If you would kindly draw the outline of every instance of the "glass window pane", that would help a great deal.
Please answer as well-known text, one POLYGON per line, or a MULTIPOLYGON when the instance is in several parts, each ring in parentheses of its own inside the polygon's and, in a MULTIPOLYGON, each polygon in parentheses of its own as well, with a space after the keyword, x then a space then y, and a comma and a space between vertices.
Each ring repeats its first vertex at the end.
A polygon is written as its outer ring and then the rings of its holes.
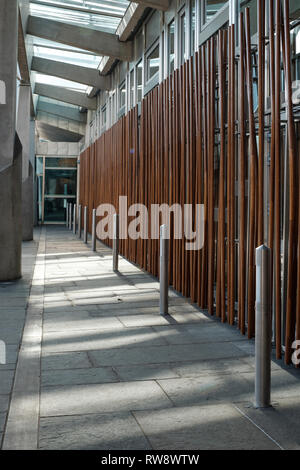
POLYGON ((37 189, 38 195, 37 195, 38 213, 38 220, 41 221, 42 219, 42 212, 43 194, 43 176, 38 176, 37 179, 37 189))
POLYGON ((45 175, 45 195, 76 195, 77 179, 77 170, 46 170, 45 175))
POLYGON ((137 66, 137 101, 140 102, 142 101, 142 95, 143 77, 143 69, 142 60, 137 66))
POLYGON ((45 198, 44 215, 44 221, 47 222, 65 222, 66 218, 66 213, 67 203, 75 203, 77 199, 53 198, 45 198))
POLYGON ((134 102, 134 85, 135 87, 134 80, 134 70, 132 70, 130 74, 130 107, 134 107, 135 103, 134 102))
POLYGON ((102 126, 105 126, 107 121, 107 112, 106 105, 102 110, 102 126))
POLYGON ((181 53, 181 64, 183 64, 185 62, 186 58, 186 36, 185 38, 186 30, 186 18, 184 13, 180 18, 180 35, 181 53))
POLYGON ((36 174, 38 175, 42 175, 43 173, 43 157, 37 157, 36 160, 36 174))
POLYGON ((77 159, 71 158, 48 158, 50 157, 46 158, 46 168, 54 168, 58 167, 67 168, 77 168, 77 159))
POLYGON ((80 93, 84 93, 87 92, 88 86, 67 80, 58 78, 48 75, 36 73, 36 83, 55 86, 64 87, 67 89, 75 91, 80 93))
POLYGON ((168 31, 168 46, 169 66, 169 74, 172 74, 174 70, 175 50, 175 43, 174 39, 175 29, 175 23, 176 22, 172 21, 169 26, 168 31))
POLYGON ((30 11, 31 15, 77 25, 109 32, 114 34, 130 2, 125 0, 105 0, 102 5, 97 2, 88 2, 84 0, 70 0, 66 1, 50 0, 43 0, 43 4, 30 3, 30 11))
POLYGON ((195 43, 196 21, 196 5, 195 0, 192 0, 191 5, 191 54, 192 56, 195 51, 195 43))
POLYGON ((34 55, 38 57, 72 64, 82 66, 93 68, 98 68, 100 61, 102 57, 94 54, 71 46, 65 45, 52 41, 40 38, 34 37, 34 43, 33 41, 34 51, 34 55))
POLYGON ((296 36, 296 44, 295 53, 298 54, 300 53, 300 28, 298 28, 296 36))
POLYGON ((227 1, 219 2, 216 0, 206 0, 206 22, 207 22, 216 14, 217 14, 220 9, 227 3, 229 3, 227 1))
POLYGON ((125 82, 120 86, 119 91, 119 98, 120 108, 123 108, 126 104, 126 84, 125 82))
POLYGON ((152 52, 147 58, 147 78, 146 76, 147 81, 152 78, 155 74, 159 72, 159 45, 155 47, 155 48, 152 52))

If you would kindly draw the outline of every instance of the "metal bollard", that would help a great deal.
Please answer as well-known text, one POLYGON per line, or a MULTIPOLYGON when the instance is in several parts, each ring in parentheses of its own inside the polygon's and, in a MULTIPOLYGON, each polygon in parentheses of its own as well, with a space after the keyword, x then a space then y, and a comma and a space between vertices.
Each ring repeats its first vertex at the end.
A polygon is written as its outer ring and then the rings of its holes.
POLYGON ((69 230, 73 229, 72 228, 72 203, 70 203, 69 208, 69 230))
POLYGON ((81 226, 82 218, 82 207, 83 206, 79 205, 78 212, 78 236, 80 240, 82 233, 82 224, 81 226))
POLYGON ((97 242, 96 233, 96 209, 93 209, 92 218, 92 251, 95 252, 97 251, 96 246, 96 240, 97 242))
POLYGON ((168 315, 168 302, 169 280, 168 272, 169 258, 169 242, 168 229, 167 225, 162 225, 160 228, 160 315, 168 315))
POLYGON ((119 263, 119 215, 115 213, 113 223, 113 271, 116 272, 118 271, 119 263))
POLYGON ((272 318, 270 293, 271 281, 270 270, 271 250, 264 245, 256 249, 256 324, 255 347, 255 408, 265 408, 271 406, 271 360, 272 338, 272 318))
POLYGON ((68 209, 68 202, 66 205, 66 227, 68 227, 68 218, 69 214, 68 209))
POLYGON ((77 210, 77 206, 78 205, 74 204, 73 211, 73 234, 76 235, 76 222, 77 216, 76 218, 77 213, 76 215, 77 210))
POLYGON ((86 245, 88 240, 87 225, 88 212, 88 208, 86 205, 84 208, 84 242, 86 245))

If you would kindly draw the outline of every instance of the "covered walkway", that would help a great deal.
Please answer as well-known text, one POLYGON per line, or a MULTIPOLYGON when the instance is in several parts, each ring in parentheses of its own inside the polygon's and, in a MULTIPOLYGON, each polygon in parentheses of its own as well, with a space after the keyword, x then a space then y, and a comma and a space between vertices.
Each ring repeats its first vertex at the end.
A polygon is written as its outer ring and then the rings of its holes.
POLYGON ((300 388, 298 371, 272 362, 272 409, 262 411, 254 410, 252 405, 254 389, 254 342, 246 339, 236 330, 219 323, 174 292, 170 292, 170 317, 159 316, 159 286, 156 280, 121 258, 118 275, 112 272, 112 251, 99 243, 97 254, 91 252, 90 244, 86 245, 64 227, 46 226, 35 232, 35 242, 25 243, 23 254, 26 274, 21 281, 11 284, 1 284, 0 303, 3 340, 7 343, 8 363, 0 366, 0 428, 3 449, 103 449, 108 450, 165 449, 299 449, 300 388))

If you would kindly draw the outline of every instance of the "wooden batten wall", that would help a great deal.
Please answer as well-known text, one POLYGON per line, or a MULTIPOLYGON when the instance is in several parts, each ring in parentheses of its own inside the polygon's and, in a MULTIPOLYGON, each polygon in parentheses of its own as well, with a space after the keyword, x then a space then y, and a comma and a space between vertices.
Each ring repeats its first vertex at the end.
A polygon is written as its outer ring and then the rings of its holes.
MULTIPOLYGON (((258 33, 261 44, 256 51, 251 44, 249 9, 240 15, 239 40, 241 45, 239 56, 235 58, 235 27, 220 31, 199 49, 197 53, 143 99, 140 117, 137 108, 132 110, 81 154, 80 175, 80 203, 89 207, 89 232, 91 228, 92 209, 106 203, 112 204, 119 212, 119 196, 128 196, 128 207, 140 202, 150 210, 152 204, 199 204, 205 204, 205 244, 203 249, 196 251, 185 251, 186 239, 176 240, 171 236, 170 249, 170 284, 178 291, 223 321, 238 326, 243 334, 253 338, 255 331, 255 248, 265 242, 272 248, 274 334, 278 359, 284 351, 286 363, 291 363, 293 341, 300 338, 300 276, 298 211, 299 201, 299 128, 293 114, 291 53, 289 43, 288 0, 281 12, 281 2, 276 0, 274 9, 271 1, 269 30, 272 41, 265 41, 265 1, 261 1, 258 33), (290 170, 287 174, 289 207, 287 232, 288 260, 285 283, 282 277, 281 243, 283 228, 283 200, 284 156, 286 152, 290 170), (284 118, 281 107, 280 66, 283 61, 285 79, 283 83, 287 99, 284 118), (258 113, 254 108, 253 86, 255 57, 257 62, 258 113), (264 87, 267 80, 271 91, 270 110, 265 109, 264 87), (266 54, 271 65, 265 67, 266 54)), ((132 240, 120 240, 120 251, 127 259, 156 276, 159 276, 159 240, 146 239, 132 240)))

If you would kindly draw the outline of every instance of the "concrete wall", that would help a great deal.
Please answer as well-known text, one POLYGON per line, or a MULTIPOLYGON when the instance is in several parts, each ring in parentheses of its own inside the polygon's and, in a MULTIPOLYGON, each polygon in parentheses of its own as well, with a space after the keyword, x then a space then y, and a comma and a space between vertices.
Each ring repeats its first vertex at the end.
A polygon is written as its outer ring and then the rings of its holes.
POLYGON ((56 142, 41 142, 37 140, 36 145, 36 156, 59 156, 61 157, 66 156, 78 156, 80 153, 80 143, 56 142))
POLYGON ((21 211, 22 173, 22 147, 16 133, 16 90, 18 39, 18 0, 0 0, 0 83, 4 83, 4 99, 0 104, 0 224, 0 281, 8 281, 19 278, 21 274, 21 253, 22 231, 21 211))
POLYGON ((21 277, 21 257, 22 235, 22 152, 22 146, 16 134, 13 153, 13 164, 0 173, 0 212, 1 216, 0 231, 0 282, 5 281, 11 281, 21 277))

